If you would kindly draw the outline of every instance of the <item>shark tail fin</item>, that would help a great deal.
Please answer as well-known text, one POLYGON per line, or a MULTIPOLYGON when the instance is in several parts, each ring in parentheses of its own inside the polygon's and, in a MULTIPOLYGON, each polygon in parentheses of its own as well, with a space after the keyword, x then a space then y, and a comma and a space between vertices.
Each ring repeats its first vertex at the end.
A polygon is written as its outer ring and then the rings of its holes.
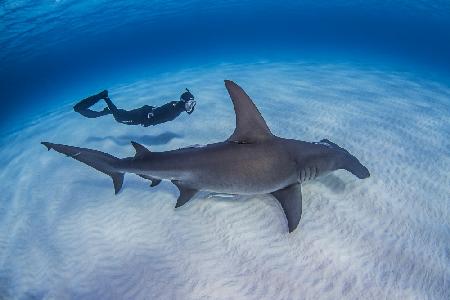
POLYGON ((120 159, 109 154, 99 151, 90 149, 71 146, 59 144, 55 144, 47 142, 41 142, 48 150, 52 149, 67 156, 77 160, 103 173, 108 175, 112 178, 114 186, 115 194, 116 194, 121 190, 123 183, 124 177, 124 173, 117 170, 115 166, 120 160, 120 159))

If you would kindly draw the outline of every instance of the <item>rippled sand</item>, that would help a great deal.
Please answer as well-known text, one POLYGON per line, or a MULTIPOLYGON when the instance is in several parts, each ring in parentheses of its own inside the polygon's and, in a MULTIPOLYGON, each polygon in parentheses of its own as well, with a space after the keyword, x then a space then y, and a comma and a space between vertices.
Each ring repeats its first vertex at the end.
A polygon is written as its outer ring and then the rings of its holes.
POLYGON ((185 87, 189 87, 199 102, 192 116, 184 114, 176 121, 153 128, 133 127, 115 123, 110 116, 99 119, 86 119, 73 112, 70 105, 62 106, 3 139, 0 151, 0 178, 2 185, 0 208, 0 298, 89 299, 364 299, 450 299, 450 142, 450 88, 446 85, 423 80, 410 74, 402 74, 348 65, 328 65, 259 63, 250 65, 223 65, 163 75, 122 86, 109 87, 111 97, 118 106, 129 108, 176 99, 185 87), (154 188, 137 176, 127 174, 122 192, 115 197, 111 178, 55 152, 49 152, 39 143, 43 140, 97 149, 122 157, 134 155, 129 139, 143 143, 156 152, 190 145, 211 143, 226 139, 234 130, 234 114, 222 79, 234 79, 251 95, 274 133, 280 136, 313 141, 327 138, 346 148, 371 170, 370 179, 360 180, 342 170, 303 186, 303 216, 297 231, 288 235, 286 220, 278 203, 269 195, 229 198, 211 197, 203 193, 181 208, 174 209, 178 191, 172 184, 165 182, 154 188))

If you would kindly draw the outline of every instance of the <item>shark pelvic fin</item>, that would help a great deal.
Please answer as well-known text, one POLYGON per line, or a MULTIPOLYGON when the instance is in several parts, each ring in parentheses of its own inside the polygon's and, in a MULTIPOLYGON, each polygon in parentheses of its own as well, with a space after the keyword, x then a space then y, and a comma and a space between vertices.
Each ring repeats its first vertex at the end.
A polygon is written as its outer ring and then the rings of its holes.
POLYGON ((141 158, 146 156, 150 154, 152 152, 149 150, 144 146, 136 142, 132 141, 131 142, 132 145, 136 151, 134 158, 141 158))
POLYGON ((194 189, 184 186, 181 182, 176 180, 172 180, 172 184, 173 182, 177 187, 179 190, 180 194, 177 200, 177 202, 175 208, 182 206, 195 196, 194 195, 198 192, 198 190, 194 189))
POLYGON ((150 187, 154 187, 161 183, 162 180, 160 179, 155 179, 155 178, 151 180, 151 182, 150 187))
POLYGON ((289 233, 290 232, 294 231, 297 227, 301 218, 302 210, 302 202, 301 185, 297 183, 287 187, 271 193, 280 203, 283 209, 288 222, 289 233))
POLYGON ((141 174, 139 174, 137 175, 143 178, 151 181, 150 187, 154 187, 161 183, 161 179, 159 179, 149 176, 141 174))
POLYGON ((236 127, 233 133, 228 140, 229 142, 246 143, 252 143, 268 139, 273 136, 269 128, 254 103, 241 87, 232 81, 228 80, 225 80, 225 86, 227 89, 233 104, 236 117, 236 127))

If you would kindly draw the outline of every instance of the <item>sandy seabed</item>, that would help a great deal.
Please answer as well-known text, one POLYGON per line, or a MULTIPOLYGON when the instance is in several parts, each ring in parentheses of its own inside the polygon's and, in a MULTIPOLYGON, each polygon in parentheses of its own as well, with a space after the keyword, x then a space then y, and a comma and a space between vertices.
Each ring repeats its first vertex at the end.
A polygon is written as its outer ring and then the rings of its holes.
POLYGON ((130 109, 146 104, 157 105, 176 98, 188 86, 199 102, 192 116, 185 114, 173 122, 154 127, 135 127, 118 124, 109 116, 97 119, 86 119, 73 112, 70 105, 61 106, 2 139, 0 158, 1 199, 0 204, 0 299, 338 299, 450 299, 450 89, 448 85, 423 79, 417 76, 343 64, 335 65, 261 62, 257 64, 235 65, 225 64, 164 74, 121 86, 109 87, 111 99, 119 106, 130 109), (303 185, 303 217, 297 230, 288 235, 286 220, 278 203, 269 195, 223 198, 203 193, 182 207, 174 210, 178 190, 166 181, 152 189, 145 180, 134 175, 126 175, 122 192, 115 197, 110 178, 76 161, 46 150, 39 142, 48 141, 96 149, 122 157, 134 155, 129 140, 135 140, 157 152, 191 145, 212 143, 226 139, 234 130, 234 113, 222 79, 231 79, 240 84, 255 101, 273 133, 283 137, 314 141, 327 138, 346 148, 368 167, 372 177, 363 181, 342 170, 303 185))

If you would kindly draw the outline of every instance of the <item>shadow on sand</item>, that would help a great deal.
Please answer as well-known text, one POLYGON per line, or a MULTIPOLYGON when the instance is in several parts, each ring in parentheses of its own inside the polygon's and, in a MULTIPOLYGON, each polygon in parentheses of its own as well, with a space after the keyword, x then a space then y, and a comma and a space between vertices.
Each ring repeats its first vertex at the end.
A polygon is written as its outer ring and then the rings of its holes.
POLYGON ((87 143, 92 142, 99 142, 109 140, 113 142, 117 145, 123 146, 128 145, 130 141, 134 141, 142 144, 151 145, 161 145, 169 143, 172 139, 177 138, 182 138, 183 136, 179 134, 171 132, 164 132, 158 135, 144 135, 140 136, 134 135, 109 136, 101 137, 88 137, 86 140, 87 143))
POLYGON ((317 181, 325 186, 332 191, 336 193, 341 193, 345 191, 346 185, 345 181, 333 174, 329 174, 325 176, 317 179, 317 181))

